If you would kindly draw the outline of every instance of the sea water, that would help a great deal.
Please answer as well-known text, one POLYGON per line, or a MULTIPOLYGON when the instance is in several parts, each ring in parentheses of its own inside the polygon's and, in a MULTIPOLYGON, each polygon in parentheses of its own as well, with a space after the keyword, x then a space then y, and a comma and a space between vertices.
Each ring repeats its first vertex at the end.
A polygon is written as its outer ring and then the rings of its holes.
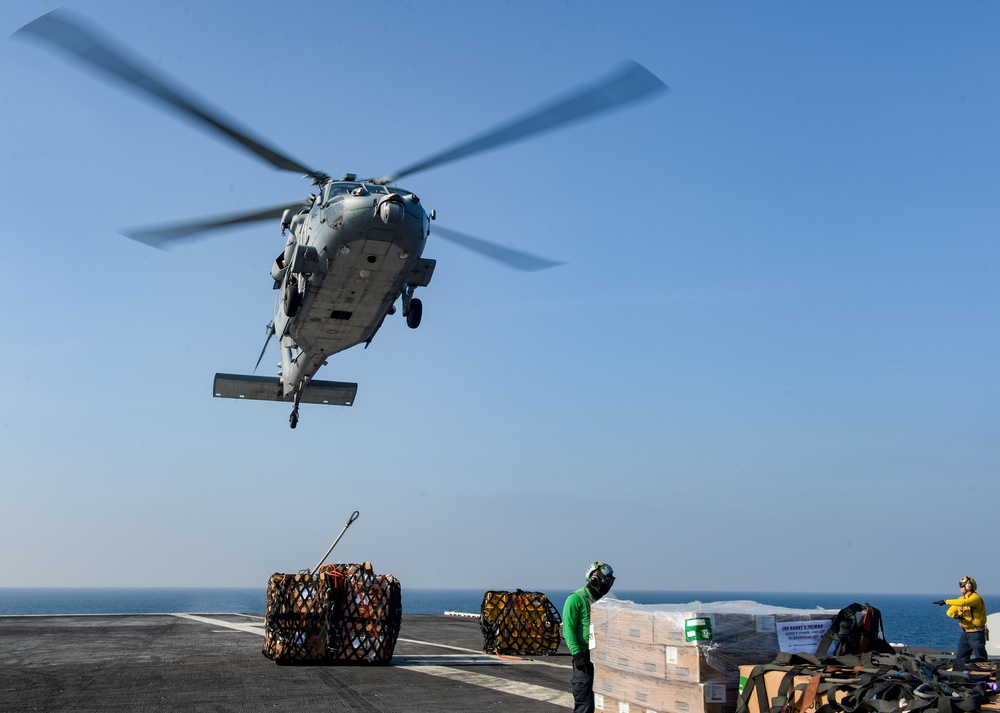
MULTIPOLYGON (((105 614, 166 613, 239 613, 264 614, 265 606, 265 588, 0 588, 0 615, 105 614)), ((959 628, 955 621, 947 618, 943 607, 935 606, 932 602, 942 598, 943 594, 871 594, 614 590, 610 596, 643 604, 664 604, 748 600, 770 605, 802 609, 839 609, 855 602, 870 603, 882 611, 886 639, 892 642, 930 648, 953 649, 958 642, 959 628)), ((485 589, 414 589, 403 587, 402 592, 403 609, 405 614, 479 613, 485 589)), ((549 590, 544 593, 560 611, 570 590, 549 590)), ((986 596, 987 611, 996 611, 991 598, 986 596)))

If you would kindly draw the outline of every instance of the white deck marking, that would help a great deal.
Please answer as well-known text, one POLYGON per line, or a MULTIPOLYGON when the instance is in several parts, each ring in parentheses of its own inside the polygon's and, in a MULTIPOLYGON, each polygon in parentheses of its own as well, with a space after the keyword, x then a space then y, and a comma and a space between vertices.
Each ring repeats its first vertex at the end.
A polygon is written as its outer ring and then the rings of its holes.
POLYGON ((259 624, 254 624, 243 622, 233 622, 186 613, 174 613, 173 616, 211 625, 264 636, 264 628, 263 623, 259 624))
POLYGON ((427 642, 416 640, 408 639, 400 637, 396 641, 424 645, 429 645, 441 648, 445 648, 458 651, 480 655, 484 653, 480 650, 471 649, 449 645, 427 642))
POLYGON ((524 664, 548 666, 562 668, 566 667, 565 664, 560 664, 531 658, 517 657, 504 657, 493 654, 488 654, 479 650, 411 639, 398 638, 397 641, 415 644, 449 649, 477 655, 483 659, 492 663, 513 664, 524 664))
MULTIPOLYGON (((574 703, 572 695, 563 691, 533 684, 523 683, 475 672, 458 669, 441 664, 447 662, 453 666, 462 665, 542 665, 564 667, 559 664, 528 659, 499 657, 471 649, 424 641, 399 638, 403 642, 449 649, 474 655, 394 656, 392 665, 404 670, 410 670, 530 699, 571 708, 574 703)), ((264 625, 241 622, 231 622, 215 618, 185 613, 176 613, 172 616, 210 625, 264 636, 264 625)))
POLYGON ((404 670, 415 671, 444 678, 468 685, 472 685, 569 708, 573 707, 574 703, 572 695, 562 691, 538 685, 518 682, 470 671, 453 668, 447 666, 425 665, 404 668, 404 670))

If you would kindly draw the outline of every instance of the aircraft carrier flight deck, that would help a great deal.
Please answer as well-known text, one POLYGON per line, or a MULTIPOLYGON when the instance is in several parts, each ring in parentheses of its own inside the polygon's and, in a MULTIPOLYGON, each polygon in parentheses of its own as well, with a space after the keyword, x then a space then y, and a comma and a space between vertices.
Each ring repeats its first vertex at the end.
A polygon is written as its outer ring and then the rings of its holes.
POLYGON ((7 711, 381 711, 459 711, 509 710, 543 713, 572 709, 570 657, 563 648, 556 654, 534 658, 504 657, 482 653, 483 639, 477 618, 440 615, 404 615, 393 659, 389 665, 278 665, 261 654, 264 637, 264 616, 239 614, 132 614, 120 615, 0 616, 0 710, 7 711))

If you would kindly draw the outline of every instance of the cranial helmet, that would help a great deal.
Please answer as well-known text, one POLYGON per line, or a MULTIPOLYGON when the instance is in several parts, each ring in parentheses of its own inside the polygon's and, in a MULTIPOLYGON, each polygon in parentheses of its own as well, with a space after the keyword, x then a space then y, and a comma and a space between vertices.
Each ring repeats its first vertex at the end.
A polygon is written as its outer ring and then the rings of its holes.
POLYGON ((587 587, 595 599, 599 599, 609 592, 615 580, 613 569, 609 564, 602 562, 594 562, 587 569, 586 577, 587 579, 587 587))
POLYGON ((977 586, 976 581, 972 578, 967 576, 960 579, 960 587, 970 586, 972 592, 977 592, 977 586))

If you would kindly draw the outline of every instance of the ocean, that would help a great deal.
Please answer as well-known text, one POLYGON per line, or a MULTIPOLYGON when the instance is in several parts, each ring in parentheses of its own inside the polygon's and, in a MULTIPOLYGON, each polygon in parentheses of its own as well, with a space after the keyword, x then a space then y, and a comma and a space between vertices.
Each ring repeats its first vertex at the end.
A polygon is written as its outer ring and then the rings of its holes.
MULTIPOLYGON (((265 614, 265 590, 261 588, 0 588, 0 616, 11 615, 172 613, 222 613, 227 612, 265 614)), ((803 609, 839 609, 854 602, 870 603, 882 611, 886 638, 891 642, 930 648, 954 649, 960 633, 957 623, 945 617, 943 608, 932 604, 933 600, 954 596, 953 592, 926 594, 837 594, 801 593, 615 590, 610 596, 643 604, 660 604, 748 600, 770 605, 803 609)), ((406 589, 402 590, 403 611, 410 614, 441 614, 445 612, 479 613, 485 589, 406 589)), ((570 590, 550 590, 545 593, 560 611, 570 590)), ((996 611, 991 598, 985 597, 989 612, 996 611)))

